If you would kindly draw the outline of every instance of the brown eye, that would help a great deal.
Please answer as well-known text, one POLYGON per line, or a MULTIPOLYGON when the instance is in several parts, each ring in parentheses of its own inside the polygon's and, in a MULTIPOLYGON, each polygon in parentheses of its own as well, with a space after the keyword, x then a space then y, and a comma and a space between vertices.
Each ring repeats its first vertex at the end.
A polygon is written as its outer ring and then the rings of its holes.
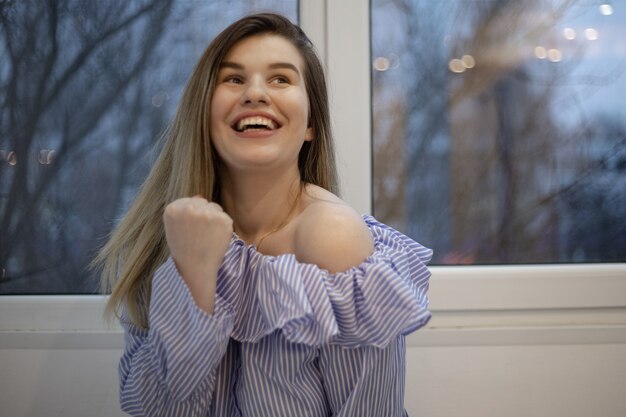
POLYGON ((237 76, 230 76, 223 80, 227 83, 238 84, 243 84, 243 80, 241 77, 237 76))
POLYGON ((271 82, 275 84, 289 84, 290 82, 288 78, 284 76, 278 76, 274 78, 273 78, 271 82))

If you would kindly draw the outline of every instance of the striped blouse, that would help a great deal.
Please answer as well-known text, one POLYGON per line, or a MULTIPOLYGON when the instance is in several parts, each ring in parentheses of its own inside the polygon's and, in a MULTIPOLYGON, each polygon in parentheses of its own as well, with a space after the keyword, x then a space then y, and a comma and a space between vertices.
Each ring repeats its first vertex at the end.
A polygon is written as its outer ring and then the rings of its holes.
POLYGON ((150 325, 148 330, 137 327, 122 317, 125 334, 125 350, 119 366, 121 407, 133 416, 277 416, 320 417, 324 416, 385 417, 404 416, 405 335, 425 325, 429 319, 427 292, 430 274, 426 266, 433 252, 370 216, 363 216, 374 238, 374 252, 363 263, 344 272, 332 274, 314 265, 299 263, 292 254, 266 257, 234 235, 219 273, 214 313, 210 316, 196 306, 189 291, 170 257, 154 274, 148 317, 150 325))

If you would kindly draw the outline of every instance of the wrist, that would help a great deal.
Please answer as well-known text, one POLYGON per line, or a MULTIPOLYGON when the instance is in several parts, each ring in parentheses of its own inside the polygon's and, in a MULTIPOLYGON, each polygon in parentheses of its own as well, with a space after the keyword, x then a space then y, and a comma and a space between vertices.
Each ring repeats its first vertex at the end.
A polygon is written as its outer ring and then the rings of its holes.
POLYGON ((183 281, 189 290, 194 301, 197 306, 209 314, 212 314, 215 300, 217 273, 217 268, 206 267, 208 268, 196 267, 188 268, 182 267, 176 264, 178 271, 183 281))
POLYGON ((214 311, 215 297, 215 286, 214 282, 205 282, 201 283, 195 282, 185 282, 196 305, 207 313, 212 315, 214 311))

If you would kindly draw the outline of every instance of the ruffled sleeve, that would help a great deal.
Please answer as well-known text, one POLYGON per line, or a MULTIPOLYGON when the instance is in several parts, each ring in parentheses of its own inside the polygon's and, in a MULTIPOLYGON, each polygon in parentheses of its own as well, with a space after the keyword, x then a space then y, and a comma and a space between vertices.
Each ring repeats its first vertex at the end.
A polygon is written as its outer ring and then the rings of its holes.
POLYGON ((149 310, 150 330, 139 328, 131 323, 123 313, 121 323, 125 331, 125 350, 119 365, 120 387, 120 404, 123 411, 134 416, 176 415, 195 416, 204 416, 213 399, 217 367, 225 354, 232 329, 233 313, 229 305, 217 296, 214 315, 209 315, 196 306, 190 293, 179 274, 171 257, 155 273, 149 310))
POLYGON ((350 347, 367 346, 385 347, 399 335, 406 335, 425 325, 430 318, 427 294, 430 273, 426 266, 432 255, 432 251, 370 216, 363 217, 373 237, 375 250, 363 263, 344 272, 332 274, 314 265, 301 263, 291 254, 274 257, 260 254, 253 246, 248 246, 238 239, 233 240, 218 276, 217 293, 235 309, 235 323, 231 337, 242 342, 255 342, 267 335, 279 330, 290 341, 314 346, 335 343, 350 347))

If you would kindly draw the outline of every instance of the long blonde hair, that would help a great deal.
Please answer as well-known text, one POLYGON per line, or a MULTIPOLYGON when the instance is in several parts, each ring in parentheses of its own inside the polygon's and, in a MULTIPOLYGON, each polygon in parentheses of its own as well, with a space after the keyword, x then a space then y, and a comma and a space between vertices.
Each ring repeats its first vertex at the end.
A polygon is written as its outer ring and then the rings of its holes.
POLYGON ((281 15, 262 13, 245 17, 230 25, 210 43, 194 69, 185 89, 173 120, 163 136, 164 144, 157 160, 129 210, 92 263, 94 267, 102 268, 102 291, 111 292, 105 312, 106 317, 119 316, 120 306, 125 306, 129 319, 135 324, 144 328, 149 326, 147 312, 150 299, 152 276, 169 255, 162 219, 163 211, 168 203, 183 197, 199 195, 221 203, 219 159, 211 143, 209 129, 210 102, 215 88, 215 79, 223 58, 234 45, 243 39, 257 34, 270 33, 284 37, 298 49, 305 63, 304 76, 310 110, 309 121, 315 135, 314 140, 305 143, 300 151, 298 165, 302 182, 315 184, 337 194, 337 180, 326 83, 322 66, 311 42, 300 28, 281 15))

